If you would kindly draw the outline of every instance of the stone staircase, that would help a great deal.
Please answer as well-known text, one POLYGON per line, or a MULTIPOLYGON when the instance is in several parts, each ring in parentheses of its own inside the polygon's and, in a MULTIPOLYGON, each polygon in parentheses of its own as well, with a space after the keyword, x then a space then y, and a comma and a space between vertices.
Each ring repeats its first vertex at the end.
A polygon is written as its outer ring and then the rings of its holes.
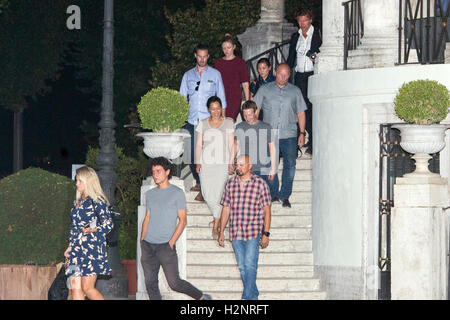
MULTIPOLYGON (((304 154, 301 159, 297 159, 297 168, 294 180, 293 191, 290 201, 293 208, 288 209, 284 208, 278 203, 272 205, 272 211, 271 234, 269 247, 260 251, 257 283, 260 294, 259 299, 287 300, 291 299, 300 300, 326 299, 326 293, 320 290, 320 280, 314 277, 311 228, 312 219, 311 212, 311 183, 312 177, 311 158, 304 154)), ((211 236, 211 228, 207 225, 213 219, 205 203, 195 201, 196 192, 187 192, 188 225, 186 229, 187 245, 187 262, 186 279, 204 292, 211 294, 215 300, 240 300, 243 288, 233 250, 228 238, 228 229, 225 230, 225 248, 221 248, 211 236)), ((280 164, 280 177, 283 164, 280 164)))

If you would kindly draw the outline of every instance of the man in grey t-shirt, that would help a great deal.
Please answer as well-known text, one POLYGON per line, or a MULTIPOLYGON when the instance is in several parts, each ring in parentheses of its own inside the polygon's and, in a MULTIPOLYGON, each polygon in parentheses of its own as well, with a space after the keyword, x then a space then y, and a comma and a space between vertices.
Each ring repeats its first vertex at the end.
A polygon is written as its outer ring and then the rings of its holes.
POLYGON ((264 179, 269 186, 271 194, 272 201, 279 201, 277 188, 274 179, 278 180, 277 171, 278 164, 277 162, 278 158, 275 139, 276 135, 273 133, 270 125, 264 122, 258 120, 258 116, 256 115, 257 107, 256 102, 248 100, 242 106, 242 111, 245 121, 236 125, 235 134, 236 147, 239 149, 239 155, 249 155, 252 160, 252 172, 264 179))
POLYGON ((160 267, 162 265, 168 284, 172 290, 186 294, 197 300, 210 300, 211 296, 203 293, 187 281, 183 280, 179 277, 178 260, 175 244, 187 224, 186 205, 186 201, 184 191, 168 182, 171 176, 170 169, 170 163, 165 157, 154 158, 152 164, 152 176, 157 187, 146 192, 146 215, 142 224, 141 241, 141 261, 144 273, 146 287, 150 300, 161 300, 161 296, 158 283, 158 275, 160 267))

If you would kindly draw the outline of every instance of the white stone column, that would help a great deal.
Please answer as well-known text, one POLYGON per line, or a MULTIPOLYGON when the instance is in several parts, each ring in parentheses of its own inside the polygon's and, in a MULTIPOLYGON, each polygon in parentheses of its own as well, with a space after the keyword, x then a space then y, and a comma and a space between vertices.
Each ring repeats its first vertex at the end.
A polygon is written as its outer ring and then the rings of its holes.
POLYGON ((342 5, 342 0, 329 0, 323 1, 322 8, 322 44, 316 65, 316 73, 325 73, 333 71, 343 70, 343 59, 344 37, 344 8, 342 5))
POLYGON ((261 13, 259 22, 266 23, 282 23, 284 19, 285 11, 284 12, 285 5, 284 0, 261 0, 261 13))
POLYGON ((399 12, 399 2, 396 0, 363 0, 362 5, 364 28, 364 35, 361 39, 361 44, 358 48, 349 54, 349 68, 364 68, 391 67, 398 62, 398 34, 399 12))
MULTIPOLYGON (((149 299, 146 288, 143 270, 141 263, 141 253, 140 238, 142 230, 142 223, 145 217, 146 212, 145 193, 156 186, 152 177, 149 177, 144 180, 141 189, 141 203, 138 209, 138 232, 136 257, 137 269, 137 287, 136 300, 147 300, 149 299)), ((186 231, 183 232, 176 243, 176 247, 178 258, 179 274, 181 279, 186 279, 187 252, 186 247, 186 231)), ((159 278, 159 287, 161 294, 163 300, 180 300, 189 299, 189 297, 185 295, 177 293, 171 290, 168 284, 163 271, 160 267, 159 278)), ((180 188, 184 191, 184 181, 176 177, 171 177, 170 183, 180 188)))
MULTIPOLYGON (((288 24, 284 18, 285 12, 284 10, 285 6, 284 0, 261 0, 261 17, 255 26, 250 27, 242 34, 238 35, 238 39, 242 45, 243 59, 247 60, 273 47, 278 43, 290 38, 292 34, 299 29, 289 22, 288 24)), ((287 45, 283 52, 287 60, 288 49, 287 45)))
POLYGON ((447 268, 448 240, 448 215, 441 209, 449 205, 449 192, 447 180, 439 177, 427 179, 418 179, 410 175, 409 177, 398 178, 394 187, 395 206, 392 211, 391 222, 391 295, 393 300, 414 300, 418 299, 435 300, 442 300, 447 298, 448 273, 447 268))

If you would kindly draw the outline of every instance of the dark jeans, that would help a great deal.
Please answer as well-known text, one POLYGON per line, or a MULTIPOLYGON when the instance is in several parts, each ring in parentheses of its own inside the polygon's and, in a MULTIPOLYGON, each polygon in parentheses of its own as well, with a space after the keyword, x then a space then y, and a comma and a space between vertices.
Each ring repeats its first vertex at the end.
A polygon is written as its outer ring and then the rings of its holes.
MULTIPOLYGON (((267 174, 263 174, 260 170, 254 170, 253 173, 257 175, 263 179, 268 185, 270 190, 271 195, 272 199, 273 197, 277 197, 279 196, 278 187, 278 174, 276 174, 272 180, 269 180, 267 174)), ((268 168, 265 170, 269 170, 268 168)))
POLYGON ((195 179, 196 183, 200 184, 200 179, 198 173, 196 172, 195 157, 195 138, 194 140, 195 134, 195 126, 187 122, 183 128, 187 130, 191 136, 190 141, 190 148, 189 153, 190 151, 189 159, 189 163, 190 169, 194 179, 195 179))
MULTIPOLYGON (((297 148, 297 138, 293 137, 294 138, 280 139, 279 142, 279 149, 283 156, 283 166, 281 182, 281 188, 279 195, 275 195, 281 200, 288 199, 292 193, 292 189, 295 172, 296 168, 297 148)), ((274 189, 278 191, 279 183, 278 178, 274 180, 274 189)))
POLYGON ((183 280, 179 277, 178 260, 175 245, 173 250, 168 243, 158 244, 151 244, 145 241, 141 241, 141 262, 144 273, 146 287, 150 300, 162 300, 158 284, 158 277, 160 266, 162 267, 168 283, 171 289, 178 292, 183 293, 197 300, 202 297, 203 293, 187 281, 183 280))
POLYGON ((299 87, 302 93, 304 99, 307 106, 307 110, 305 111, 306 121, 306 128, 305 128, 308 133, 309 137, 309 144, 311 149, 312 147, 312 104, 308 98, 307 96, 308 90, 308 79, 312 74, 313 76, 313 72, 308 72, 302 73, 296 72, 295 75, 294 82, 297 87, 299 87))

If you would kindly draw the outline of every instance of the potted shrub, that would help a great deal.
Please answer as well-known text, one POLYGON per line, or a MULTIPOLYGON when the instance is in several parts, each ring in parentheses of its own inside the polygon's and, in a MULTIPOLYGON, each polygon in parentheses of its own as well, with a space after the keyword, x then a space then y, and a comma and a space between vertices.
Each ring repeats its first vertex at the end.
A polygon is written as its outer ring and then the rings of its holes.
POLYGON ((180 130, 187 120, 189 108, 189 104, 185 97, 181 95, 178 91, 168 88, 158 87, 151 90, 143 96, 137 108, 142 128, 152 132, 143 132, 136 135, 144 139, 144 153, 151 158, 162 156, 172 160, 177 158, 183 153, 184 145, 184 138, 190 137, 187 132, 180 130))
POLYGON ((406 124, 400 124, 392 127, 400 130, 402 138, 400 144, 403 149, 409 153, 414 154, 413 158, 416 162, 416 169, 413 175, 433 175, 428 169, 428 161, 431 157, 429 154, 437 153, 445 147, 445 131, 450 126, 446 124, 439 124, 439 122, 446 118, 449 111, 449 96, 448 89, 443 85, 436 81, 428 80, 416 80, 403 84, 395 98, 395 109, 397 116, 408 123, 406 124))

